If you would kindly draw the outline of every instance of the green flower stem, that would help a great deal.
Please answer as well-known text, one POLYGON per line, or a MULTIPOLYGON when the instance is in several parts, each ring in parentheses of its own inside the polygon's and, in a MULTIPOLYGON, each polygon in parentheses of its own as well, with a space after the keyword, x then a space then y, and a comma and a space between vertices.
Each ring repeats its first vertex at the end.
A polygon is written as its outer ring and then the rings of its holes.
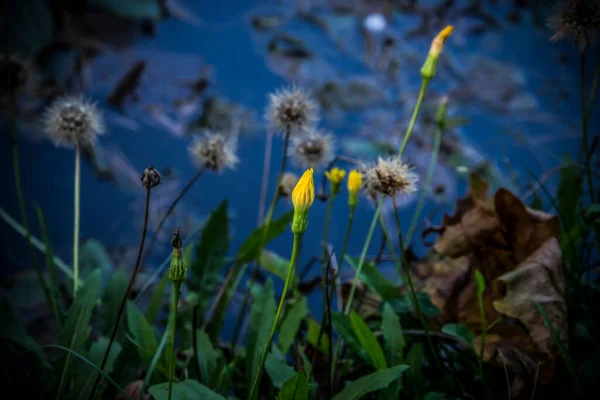
POLYGON ((418 115, 423 101, 426 89, 429 83, 430 79, 423 78, 421 86, 416 105, 414 110, 407 130, 404 137, 398 156, 399 159, 404 151, 409 139, 411 133, 413 129, 418 115))
POLYGON ((416 229, 419 218, 425 203, 427 192, 430 187, 441 145, 441 138, 442 132, 440 128, 437 128, 435 134, 434 141, 434 145, 424 185, 421 191, 417 205, 411 221, 409 229, 406 238, 406 242, 410 244, 413 235, 416 229))
POLYGON ((355 276, 353 280, 351 288, 347 302, 344 311, 344 315, 349 315, 351 308, 352 301, 355 293, 357 284, 359 280, 366 257, 369 246, 380 214, 382 210, 383 202, 384 201, 380 200, 372 220, 367 236, 366 240, 361 253, 355 276))
POLYGON ((172 387, 173 377, 175 370, 176 359, 175 352, 175 341, 176 325, 176 321, 178 306, 178 301, 180 292, 181 284, 173 282, 173 289, 171 295, 171 315, 170 334, 169 353, 171 357, 170 359, 169 374, 168 400, 171 400, 172 396, 172 387))
POLYGON ((590 162, 591 160, 588 141, 588 107, 585 94, 585 52, 581 51, 580 69, 581 91, 581 102, 582 124, 582 149, 584 157, 584 163, 586 170, 586 174, 589 192, 592 204, 595 200, 595 196, 590 162))
POLYGON ((283 290, 268 340, 265 344, 260 360, 257 371, 257 375, 254 381, 250 392, 249 399, 254 400, 258 397, 258 390, 265 362, 270 349, 273 338, 277 328, 278 323, 282 313, 287 293, 290 285, 293 279, 295 266, 299 255, 303 237, 303 234, 294 234, 293 248, 290 260, 290 264, 286 278, 283 290))
MULTIPOLYGON (((380 200, 377 207, 375 214, 373 217, 361 255, 357 269, 355 278, 353 282, 348 300, 344 312, 347 316, 349 313, 356 288, 357 281, 360 275, 373 234, 380 214, 382 209, 383 200, 380 200)), ((406 132, 399 152, 397 158, 400 159, 405 149, 419 113, 430 78, 423 78, 422 83, 416 105, 408 127, 406 132)), ((341 344, 340 339, 338 339, 334 352, 331 370, 331 375, 333 378, 337 355, 341 344)))
MULTIPOLYGON (((279 189, 283 175, 284 175, 287 161, 289 143, 290 135, 289 131, 285 133, 283 155, 274 195, 264 221, 264 225, 265 227, 259 253, 259 258, 264 249, 266 242, 272 219, 279 197, 279 189)), ((236 327, 234 330, 234 335, 235 341, 232 341, 232 348, 235 348, 239 335, 235 333, 239 330, 247 307, 250 300, 250 296, 255 282, 258 276, 258 260, 254 261, 250 282, 237 318, 236 327)))
POLYGON ((81 152, 78 146, 75 150, 75 175, 74 179, 75 183, 74 196, 74 226, 73 249, 73 268, 74 272, 73 291, 73 298, 76 298, 79 280, 79 237, 80 215, 80 192, 81 170, 81 152))

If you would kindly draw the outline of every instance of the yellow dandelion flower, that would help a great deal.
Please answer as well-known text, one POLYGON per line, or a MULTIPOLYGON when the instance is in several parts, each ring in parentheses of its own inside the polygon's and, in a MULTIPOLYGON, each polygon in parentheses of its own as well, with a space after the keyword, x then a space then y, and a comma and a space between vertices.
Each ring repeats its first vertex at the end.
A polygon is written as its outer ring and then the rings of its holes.
POLYGON ((329 171, 325 171, 325 175, 331 183, 331 194, 334 196, 338 194, 340 190, 341 183, 345 176, 346 172, 345 170, 335 167, 329 171))
POLYGON ((445 43, 452 33, 454 29, 453 26, 449 25, 444 28, 432 41, 428 55, 428 56, 421 70, 421 74, 424 79, 430 79, 434 77, 436 73, 438 59, 440 55, 443 50, 445 43))
POLYGON ((292 232, 296 234, 305 233, 308 222, 308 212, 315 198, 315 189, 313 177, 313 169, 311 168, 306 170, 296 185, 291 196, 294 209, 294 213, 292 225, 292 232))
POLYGON ((327 171, 326 170, 325 175, 331 183, 336 184, 340 184, 341 182, 344 178, 346 173, 345 170, 335 167, 330 170, 331 171, 327 171))
POLYGON ((362 177, 361 173, 356 170, 352 170, 349 174, 347 183, 347 187, 349 192, 349 205, 352 207, 356 206, 358 194, 362 184, 362 177))

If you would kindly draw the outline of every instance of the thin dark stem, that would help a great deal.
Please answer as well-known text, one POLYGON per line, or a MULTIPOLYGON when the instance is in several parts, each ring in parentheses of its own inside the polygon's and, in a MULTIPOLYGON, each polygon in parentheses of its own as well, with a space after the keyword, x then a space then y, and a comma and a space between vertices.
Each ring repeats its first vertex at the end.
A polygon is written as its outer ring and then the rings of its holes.
POLYGON ((395 197, 392 197, 395 218, 398 230, 398 235, 400 247, 401 255, 400 263, 406 277, 407 283, 408 281, 411 296, 414 304, 413 306, 426 334, 427 340, 431 351, 437 366, 441 371, 442 365, 438 357, 436 349, 431 339, 429 328, 423 314, 419 303, 409 267, 406 257, 399 216, 398 209, 395 197))
MULTIPOLYGON (((324 303, 323 314, 320 326, 314 354, 313 353, 312 365, 314 366, 316 359, 317 354, 320 348, 320 344, 324 330, 323 327, 325 323, 327 318, 331 316, 330 307, 330 296, 327 290, 328 286, 329 276, 328 276, 331 264, 331 259, 333 255, 333 249, 326 257, 326 267, 324 279, 324 303)), ((308 379, 309 381, 315 368, 312 368, 308 379)), ((329 376, 328 381, 331 382, 330 373, 329 376)), ((330 335, 330 346, 332 339, 330 335)), ((330 353, 329 357, 332 357, 332 353, 330 353)), ((331 367, 331 360, 329 364, 331 367)))
POLYGON ((384 255, 384 251, 386 246, 387 240, 387 235, 383 231, 382 236, 381 243, 374 261, 376 266, 377 265, 382 261, 384 255))
MULTIPOLYGON (((122 318, 129 295, 132 289, 141 264, 140 262, 142 253, 144 246, 147 230, 149 210, 151 187, 146 187, 146 197, 144 217, 142 235, 137 255, 135 267, 127 288, 120 305, 116 320, 111 333, 111 336, 100 366, 100 370, 103 371, 104 369, 118 330, 119 324, 122 318)), ((93 399, 101 378, 101 374, 97 374, 94 384, 90 393, 89 400, 93 399)))
MULTIPOLYGON (((333 344, 332 327, 331 304, 331 294, 328 289, 329 283, 329 278, 331 271, 331 254, 327 265, 325 288, 325 292, 327 296, 326 303, 327 324, 329 340, 328 343, 328 367, 327 371, 331 370, 333 359, 333 344)), ((327 399, 331 399, 332 395, 332 379, 331 374, 327 373, 327 399)))
POLYGON ((169 216, 173 211, 179 202, 188 191, 195 183, 205 171, 206 167, 202 167, 196 174, 188 183, 182 190, 171 204, 164 215, 159 224, 153 235, 149 245, 143 256, 142 260, 140 264, 140 268, 142 268, 146 261, 153 248, 156 243, 159 234, 164 224, 169 216))
POLYGON ((315 256, 314 255, 304 267, 300 273, 299 276, 299 281, 303 281, 306 276, 314 264, 318 261, 318 257, 315 256))

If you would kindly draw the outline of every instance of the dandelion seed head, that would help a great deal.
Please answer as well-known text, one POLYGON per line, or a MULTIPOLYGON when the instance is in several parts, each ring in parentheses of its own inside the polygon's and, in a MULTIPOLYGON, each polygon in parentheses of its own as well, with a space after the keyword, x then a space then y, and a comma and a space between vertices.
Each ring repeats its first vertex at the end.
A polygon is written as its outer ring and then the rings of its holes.
POLYGON ((96 143, 97 136, 104 133, 104 126, 101 115, 93 102, 88 101, 81 97, 68 96, 57 99, 46 111, 44 117, 44 124, 45 132, 57 147, 70 147, 74 148, 91 147, 96 143))
POLYGON ((315 125, 318 120, 318 104, 309 96, 305 90, 295 87, 286 89, 282 89, 268 95, 268 105, 264 115, 270 130, 279 133, 288 133, 292 135, 304 134, 310 128, 315 125))
POLYGON ((311 129, 311 132, 304 136, 293 137, 290 149, 291 157, 293 162, 300 167, 317 169, 326 165, 334 158, 335 140, 331 134, 325 134, 311 129))
POLYGON ((418 177, 409 166, 396 158, 396 156, 388 159, 379 158, 376 164, 366 170, 364 178, 364 185, 368 194, 373 195, 379 193, 385 196, 393 196, 397 194, 409 194, 413 193, 417 190, 416 185, 418 177))
POLYGON ((556 6, 553 14, 547 21, 547 25, 554 33, 550 40, 556 41, 567 38, 575 42, 578 46, 580 51, 583 51, 587 43, 593 44, 600 33, 600 0, 562 0, 556 6))
POLYGON ((220 173, 225 169, 234 169, 239 162, 236 152, 237 150, 237 145, 235 137, 227 137, 219 133, 214 133, 207 131, 200 137, 195 138, 188 148, 189 153, 196 164, 220 173))
POLYGON ((298 182, 298 176, 292 173, 287 172, 283 176, 281 182, 279 186, 279 194, 284 197, 289 197, 291 194, 294 188, 298 182))

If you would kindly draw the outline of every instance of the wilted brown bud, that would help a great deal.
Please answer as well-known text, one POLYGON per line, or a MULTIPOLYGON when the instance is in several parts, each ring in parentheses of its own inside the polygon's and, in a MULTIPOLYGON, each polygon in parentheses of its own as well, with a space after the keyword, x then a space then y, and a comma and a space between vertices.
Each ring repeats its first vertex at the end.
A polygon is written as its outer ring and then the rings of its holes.
POLYGON ((154 166, 148 166, 144 171, 141 177, 141 181, 143 186, 147 189, 153 188, 159 184, 161 180, 161 176, 159 172, 152 167, 154 166))

